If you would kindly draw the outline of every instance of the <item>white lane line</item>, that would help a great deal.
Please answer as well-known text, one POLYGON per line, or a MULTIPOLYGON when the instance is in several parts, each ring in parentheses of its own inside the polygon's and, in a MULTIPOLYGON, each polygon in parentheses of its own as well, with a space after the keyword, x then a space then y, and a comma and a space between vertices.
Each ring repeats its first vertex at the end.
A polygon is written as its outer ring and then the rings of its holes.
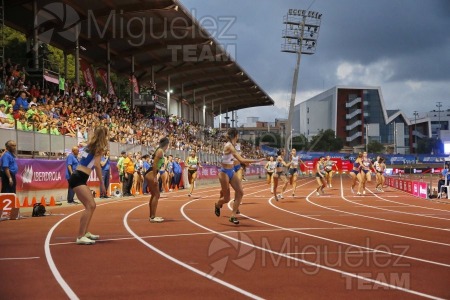
MULTIPOLYGON (((367 204, 359 203, 350 200, 344 196, 343 191, 343 186, 342 177, 341 179, 341 198, 345 201, 350 203, 357 204, 357 205, 374 209, 386 211, 395 212, 399 214, 403 214, 423 217, 430 218, 447 221, 450 221, 450 219, 446 218, 435 217, 424 215, 426 214, 421 214, 409 212, 405 212, 396 210, 385 209, 381 207, 368 205, 367 204)), ((429 228, 448 231, 447 229, 441 229, 434 227, 429 226, 425 226, 424 228, 429 228)), ((369 192, 373 194, 373 196, 378 197, 376 198, 382 199, 382 198, 375 194, 369 190, 369 192)), ((386 199, 385 202, 392 202, 394 203, 401 204, 403 203, 392 201, 390 201, 386 199)), ((410 226, 418 226, 422 227, 423 226, 419 225, 415 224, 410 226)), ((424 208, 422 207, 417 207, 422 209, 424 208)), ((412 224, 410 223, 404 223, 407 224, 412 224)), ((413 207, 415 206, 411 206, 409 207, 413 207)))
POLYGON ((51 254, 50 247, 50 240, 53 233, 56 228, 63 222, 70 217, 80 212, 81 211, 77 211, 65 217, 55 224, 49 231, 46 237, 44 247, 46 259, 50 269, 54 277, 68 297, 70 299, 79 299, 75 293, 70 287, 61 275, 55 264, 51 254))
MULTIPOLYGON (((54 231, 57 227, 67 219, 85 210, 83 206, 81 209, 72 213, 68 215, 59 221, 51 228, 47 234, 44 245, 45 256, 50 269, 52 273, 56 280, 68 297, 69 299, 74 300, 79 299, 75 292, 72 290, 68 284, 64 279, 60 273, 53 259, 50 248, 50 241, 54 231)), ((121 199, 105 203, 97 204, 97 208, 98 207, 106 205, 110 205, 123 202, 129 202, 129 199, 121 199)))
MULTIPOLYGON (((150 249, 164 257, 169 260, 197 274, 224 286, 252 299, 265 299, 258 296, 240 288, 232 284, 212 276, 189 265, 173 257, 152 245, 144 240, 139 236, 130 228, 128 224, 127 219, 130 213, 139 208, 148 204, 143 204, 132 209, 128 211, 125 215, 123 219, 123 223, 128 232, 136 239, 150 249)), ((188 202, 196 201, 197 200, 192 200, 188 202)))
MULTIPOLYGON (((442 299, 438 297, 413 290, 389 284, 385 282, 379 281, 356 274, 344 271, 323 265, 315 263, 302 259, 290 256, 286 254, 274 251, 273 250, 260 247, 248 242, 225 235, 200 224, 191 219, 185 214, 184 209, 186 206, 196 201, 195 199, 184 204, 181 208, 181 212, 186 219, 193 224, 207 231, 209 231, 228 239, 232 240, 236 242, 259 250, 265 252, 303 263, 307 265, 312 266, 336 273, 376 284, 408 293, 432 299, 442 299)), ((247 216, 246 217, 257 222, 273 227, 290 231, 285 228, 254 219, 247 216)))
POLYGON ((301 252, 285 253, 288 255, 310 255, 329 254, 358 254, 369 253, 373 253, 375 252, 370 250, 366 251, 360 250, 362 251, 337 251, 329 252, 331 251, 323 252, 319 252, 321 251, 315 252, 301 252))
POLYGON ((13 257, 11 258, 0 258, 0 261, 18 260, 27 260, 38 259, 41 257, 13 257))
MULTIPOLYGON (((197 233, 173 234, 140 236, 141 238, 146 239, 178 237, 185 237, 205 235, 210 235, 213 233, 207 232, 199 232, 197 233)), ((271 232, 278 232, 284 230, 278 229, 262 229, 258 230, 256 229, 254 230, 246 230, 242 231, 238 230, 223 231, 223 233, 236 233, 241 232, 245 233, 264 232, 270 233, 271 232)), ((352 228, 340 227, 330 227, 326 228, 322 227, 315 228, 291 228, 289 229, 302 231, 317 230, 352 230, 352 228)), ((112 238, 103 238, 106 236, 102 236, 101 240, 96 241, 96 243, 100 243, 110 241, 116 241, 129 240, 136 239, 132 236, 112 238)), ((76 243, 72 241, 70 242, 51 243, 50 246, 58 246, 72 244, 76 243)), ((145 219, 146 223, 149 220, 145 219)))
MULTIPOLYGON (((381 221, 395 223, 405 225, 420 227, 445 231, 450 231, 449 229, 445 228, 439 228, 421 225, 414 224, 391 220, 353 213, 349 212, 326 207, 313 202, 309 198, 305 199, 311 204, 325 209, 334 211, 343 214, 347 214, 348 216, 352 216, 365 218, 378 220, 381 221)), ((383 234, 391 236, 400 237, 405 239, 409 239, 428 243, 440 245, 449 247, 450 244, 429 240, 411 237, 377 230, 361 227, 352 226, 334 222, 311 218, 312 219, 332 224, 339 226, 348 226, 352 228, 383 234)), ((306 217, 301 215, 299 216, 306 217)))

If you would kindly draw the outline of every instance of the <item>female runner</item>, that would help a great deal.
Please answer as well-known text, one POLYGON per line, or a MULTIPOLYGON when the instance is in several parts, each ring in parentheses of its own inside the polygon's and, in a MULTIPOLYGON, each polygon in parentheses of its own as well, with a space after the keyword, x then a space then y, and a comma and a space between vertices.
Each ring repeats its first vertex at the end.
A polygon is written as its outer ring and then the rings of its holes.
POLYGON ((234 224, 240 224, 236 217, 236 214, 239 208, 243 194, 242 182, 235 174, 233 161, 236 159, 241 163, 248 164, 258 162, 265 159, 256 160, 244 159, 237 152, 234 146, 238 139, 238 132, 236 128, 230 128, 227 133, 227 138, 228 142, 224 145, 222 160, 222 166, 219 172, 219 180, 224 198, 215 203, 215 212, 216 216, 220 217, 220 210, 223 204, 230 202, 230 185, 235 191, 235 197, 232 212, 229 221, 234 224))
POLYGON ((379 157, 378 162, 377 160, 374 164, 374 167, 376 171, 376 182, 377 180, 376 190, 380 192, 384 192, 383 188, 385 181, 384 170, 385 172, 386 166, 384 162, 386 160, 382 157, 379 157))
POLYGON ((299 156, 296 155, 296 149, 292 149, 291 152, 291 160, 290 162, 288 171, 290 183, 293 188, 292 197, 293 195, 294 198, 296 189, 297 183, 296 183, 298 176, 301 172, 299 168, 299 164, 301 163, 306 167, 307 167, 305 163, 301 160, 299 156))
POLYGON ((196 180, 197 176, 197 171, 201 166, 198 157, 196 156, 196 152, 193 150, 190 151, 190 155, 186 160, 186 165, 188 169, 188 181, 190 185, 190 190, 188 195, 190 198, 194 189, 194 184, 196 180))
POLYGON ((273 182, 273 175, 276 167, 276 163, 274 160, 273 156, 270 156, 269 161, 266 163, 265 168, 267 173, 266 174, 267 184, 270 184, 271 186, 271 193, 273 193, 273 187, 274 189, 273 182))
POLYGON ((337 166, 335 162, 330 159, 332 158, 328 155, 327 157, 326 155, 326 160, 324 161, 326 174, 326 180, 329 188, 333 187, 332 186, 332 178, 334 173, 333 168, 334 166, 337 172, 338 170, 337 166))
POLYGON ((316 195, 318 196, 320 195, 319 191, 319 189, 323 195, 324 193, 324 189, 326 186, 326 181, 325 179, 326 173, 324 169, 325 168, 324 161, 325 158, 322 155, 317 162, 316 165, 316 180, 318 184, 318 186, 316 190, 316 195))
POLYGON ((351 192, 354 193, 354 188, 356 185, 357 181, 360 182, 361 180, 361 176, 360 172, 361 170, 361 166, 362 160, 361 162, 362 156, 362 154, 361 151, 358 155, 358 156, 353 164, 353 168, 350 172, 350 175, 352 179, 351 192))
POLYGON ((152 165, 146 172, 144 177, 150 190, 151 196, 149 200, 149 212, 150 216, 149 221, 153 223, 160 223, 164 221, 164 219, 160 217, 156 217, 156 212, 160 195, 160 191, 158 181, 158 174, 160 169, 164 166, 165 162, 164 153, 167 149, 169 145, 169 138, 162 138, 159 142, 159 147, 155 151, 153 155, 153 161, 152 165))
POLYGON ((288 182, 284 169, 284 167, 289 167, 289 164, 288 164, 283 160, 284 150, 280 150, 277 152, 278 156, 276 160, 275 173, 273 174, 274 190, 274 192, 273 190, 275 200, 278 201, 280 197, 280 199, 284 199, 283 193, 284 193, 287 187, 288 183, 288 182), (278 196, 277 193, 277 189, 279 181, 280 177, 284 183, 284 185, 282 189, 282 191, 278 196))
POLYGON ((76 244, 83 245, 88 245, 93 244, 99 239, 98 235, 91 234, 88 230, 90 222, 96 207, 94 197, 86 183, 91 173, 92 168, 95 168, 96 173, 100 182, 100 194, 106 194, 106 189, 102 178, 101 165, 101 158, 108 145, 108 132, 106 127, 100 126, 95 129, 94 133, 81 153, 81 158, 75 171, 71 175, 68 181, 69 185, 75 193, 84 206, 85 210, 81 214, 78 236, 76 240, 76 244))
POLYGON ((367 152, 363 152, 363 154, 361 160, 362 161, 361 166, 361 179, 357 195, 363 194, 364 196, 366 192, 365 190, 366 186, 366 182, 370 182, 371 180, 371 173, 370 169, 373 168, 371 160, 367 157, 367 152))

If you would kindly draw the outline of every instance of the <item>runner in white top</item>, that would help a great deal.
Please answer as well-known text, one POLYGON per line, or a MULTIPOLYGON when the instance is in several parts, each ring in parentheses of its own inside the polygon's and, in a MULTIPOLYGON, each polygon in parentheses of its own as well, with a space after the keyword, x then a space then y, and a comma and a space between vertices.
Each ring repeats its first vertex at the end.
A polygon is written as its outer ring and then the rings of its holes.
POLYGON ((383 188, 385 180, 384 171, 385 173, 386 166, 384 162, 386 160, 382 157, 378 157, 378 160, 374 163, 374 167, 376 172, 376 182, 377 180, 376 190, 380 192, 384 192, 383 188))
POLYGON ((292 149, 291 152, 291 160, 289 164, 288 174, 291 186, 293 186, 292 196, 294 197, 295 196, 296 186, 297 186, 296 182, 299 174, 301 174, 300 166, 300 163, 307 167, 305 163, 301 160, 299 156, 296 155, 296 149, 292 149))
POLYGON ((337 172, 338 170, 336 162, 332 161, 330 156, 328 155, 325 160, 324 163, 324 165, 326 173, 326 180, 329 188, 330 187, 331 189, 332 185, 332 178, 334 173, 333 168, 335 168, 337 172))
POLYGON ((271 185, 271 193, 273 193, 273 177, 272 175, 274 174, 276 166, 276 162, 274 160, 273 156, 270 156, 269 160, 266 164, 265 167, 267 174, 266 172, 267 183, 271 185))

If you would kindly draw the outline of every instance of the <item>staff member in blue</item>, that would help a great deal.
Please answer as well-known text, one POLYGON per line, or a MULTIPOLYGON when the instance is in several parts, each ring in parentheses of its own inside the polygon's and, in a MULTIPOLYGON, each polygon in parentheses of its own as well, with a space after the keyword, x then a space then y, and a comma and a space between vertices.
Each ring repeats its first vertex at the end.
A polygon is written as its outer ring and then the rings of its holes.
MULTIPOLYGON (((66 172, 65 176, 67 180, 69 180, 71 175, 76 169, 79 163, 78 158, 79 149, 78 146, 74 146, 71 153, 67 156, 66 163, 66 172)), ((67 203, 70 204, 79 204, 79 202, 74 201, 74 196, 75 194, 73 190, 69 185, 68 189, 67 198, 67 203)))
POLYGON ((17 144, 12 140, 10 140, 5 143, 6 150, 1 157, 1 163, 2 173, 1 171, 2 177, 1 175, 2 184, 1 193, 16 193, 16 175, 18 171, 18 166, 16 160, 16 150, 17 144))
POLYGON ((111 198, 107 195, 107 191, 106 189, 108 189, 110 181, 110 150, 106 151, 106 152, 104 156, 102 156, 101 161, 102 176, 104 184, 105 187, 105 192, 100 194, 100 198, 111 198))
POLYGON ((100 126, 95 129, 95 130, 92 136, 89 140, 86 146, 82 151, 80 160, 76 170, 72 174, 69 180, 69 184, 76 194, 78 198, 86 208, 81 214, 78 236, 75 242, 80 245, 88 245, 93 244, 99 239, 98 235, 91 234, 88 230, 90 222, 96 207, 94 197, 87 185, 87 183, 93 167, 95 168, 100 184, 100 194, 105 193, 105 186, 102 178, 101 165, 100 167, 101 158, 108 145, 108 132, 106 127, 100 126))

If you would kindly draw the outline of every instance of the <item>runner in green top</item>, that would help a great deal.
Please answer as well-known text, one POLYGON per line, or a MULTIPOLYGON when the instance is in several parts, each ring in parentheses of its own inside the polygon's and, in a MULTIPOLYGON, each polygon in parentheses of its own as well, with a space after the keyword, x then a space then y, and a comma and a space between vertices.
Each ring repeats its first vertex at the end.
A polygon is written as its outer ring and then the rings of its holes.
POLYGON ((188 169, 188 181, 190 185, 190 190, 188 195, 190 198, 192 194, 194 189, 195 182, 197 178, 197 171, 199 167, 201 167, 199 160, 194 149, 190 151, 190 155, 186 160, 186 166, 188 169))
POLYGON ((144 177, 148 185, 150 190, 151 196, 149 200, 149 204, 150 222, 155 223, 160 223, 164 221, 164 219, 160 217, 156 217, 156 213, 159 197, 160 199, 160 193, 158 183, 158 178, 157 176, 158 172, 165 162, 164 153, 167 149, 169 145, 169 138, 162 138, 159 143, 159 147, 155 151, 153 158, 153 164, 151 168, 147 171, 144 177))

